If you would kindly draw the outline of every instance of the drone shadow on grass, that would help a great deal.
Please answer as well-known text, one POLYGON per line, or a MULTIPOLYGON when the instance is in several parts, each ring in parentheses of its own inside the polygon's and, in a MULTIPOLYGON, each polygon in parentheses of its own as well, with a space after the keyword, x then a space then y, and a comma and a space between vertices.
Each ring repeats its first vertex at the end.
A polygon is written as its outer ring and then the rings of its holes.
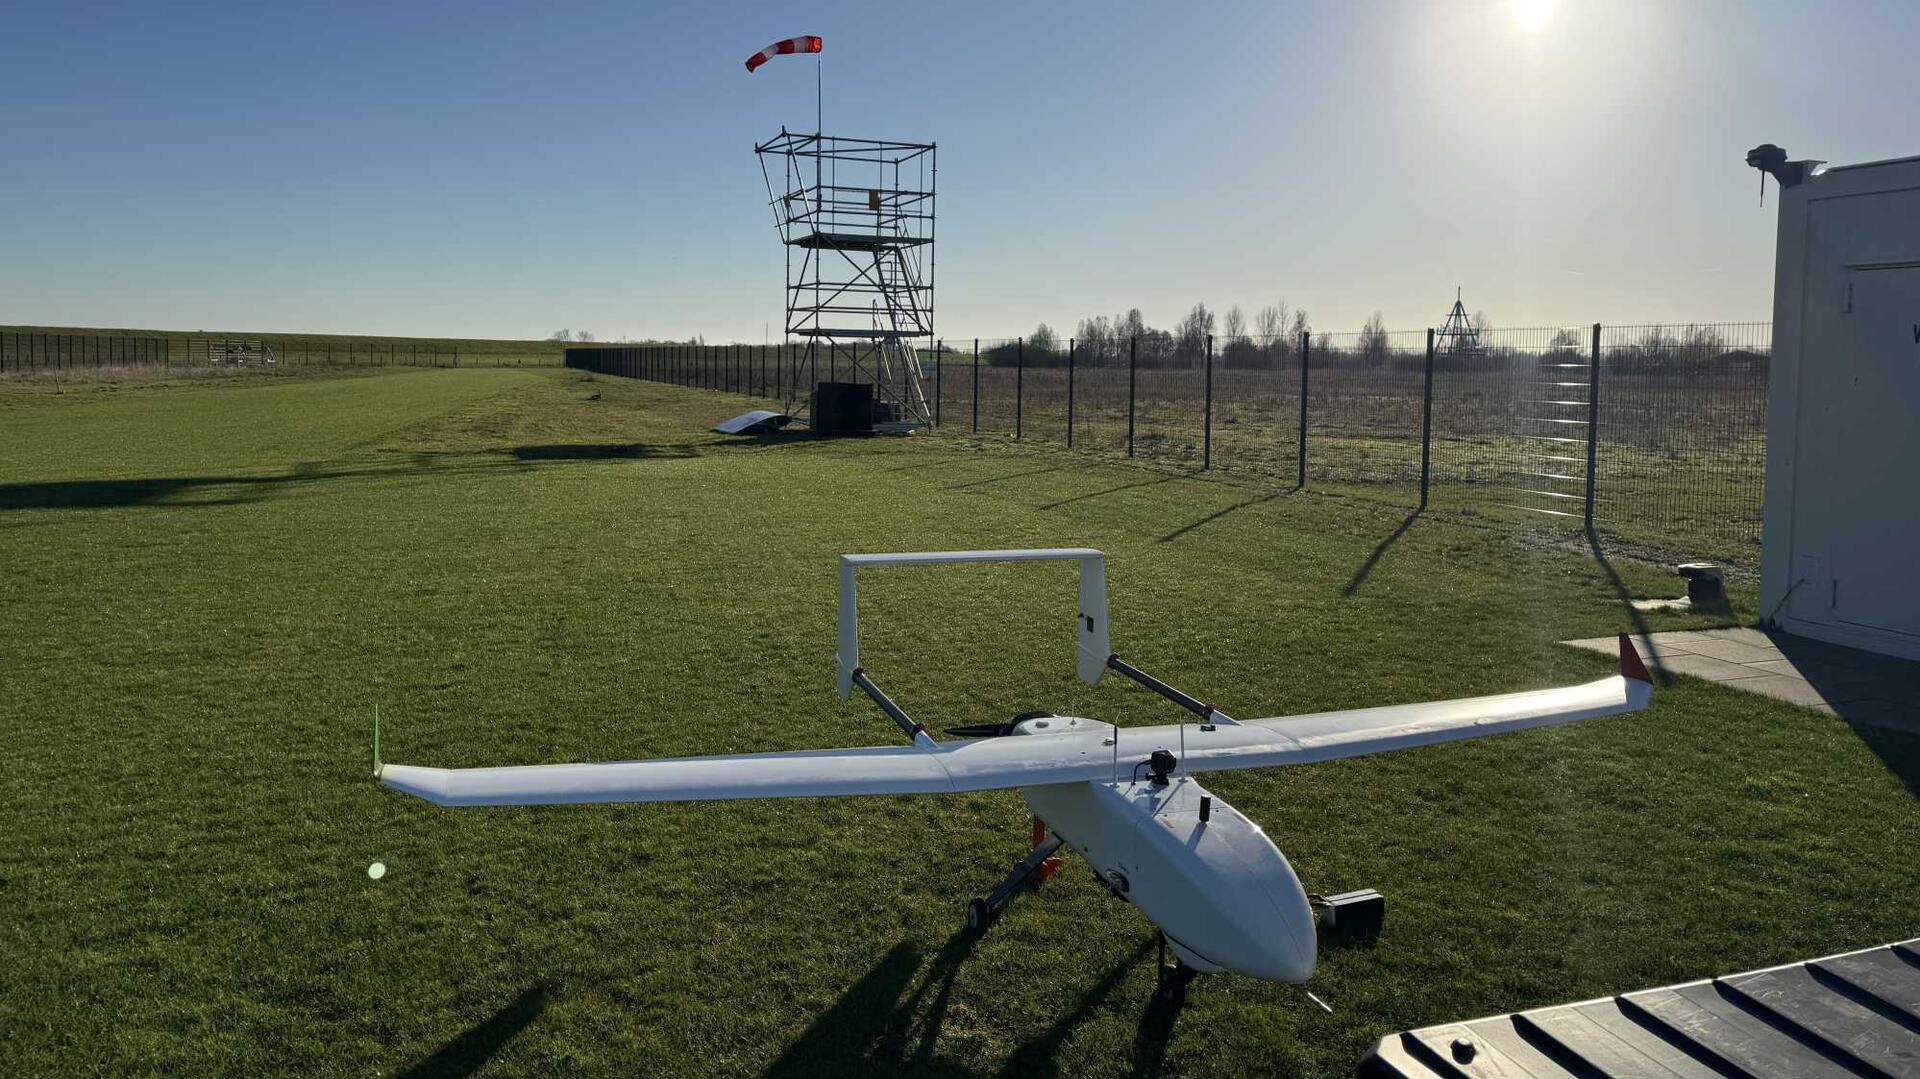
MULTIPOLYGON (((921 972, 921 954, 911 943, 900 943, 848 989, 763 1073, 764 1079, 794 1079, 817 1076, 872 1075, 946 1076, 970 1073, 968 1068, 936 1058, 938 1038, 947 1015, 958 971, 980 937, 964 929, 954 934, 921 972)), ((1113 992, 1151 951, 1150 938, 1119 962, 1044 1031, 1015 1050, 998 1071, 1002 1077, 1057 1074, 1056 1055, 1077 1028, 1102 1008, 1113 992)), ((1180 999, 1157 997, 1144 1016, 1135 1044, 1134 1076, 1160 1075, 1180 999)))
POLYGON ((865 1074, 958 1075, 963 1069, 941 1066, 932 1059, 957 971, 978 938, 963 930, 948 940, 915 985, 915 975, 921 964, 921 953, 907 941, 895 946, 869 971, 845 991, 833 1007, 819 1017, 763 1074, 768 1079, 865 1074))
POLYGON ((529 988, 485 1020, 469 1028, 411 1067, 397 1074, 396 1079, 451 1079, 473 1075, 543 1012, 551 993, 552 985, 541 983, 529 988))

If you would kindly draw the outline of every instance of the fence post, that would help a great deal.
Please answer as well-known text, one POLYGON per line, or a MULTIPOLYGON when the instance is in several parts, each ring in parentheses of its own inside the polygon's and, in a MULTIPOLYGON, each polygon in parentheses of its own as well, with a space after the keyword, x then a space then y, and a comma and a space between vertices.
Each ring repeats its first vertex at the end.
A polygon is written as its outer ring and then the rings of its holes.
POLYGON ((1592 326, 1590 351, 1586 482, 1585 493, 1584 526, 1589 533, 1593 532, 1596 489, 1597 460, 1598 410, 1600 385, 1601 339, 1601 324, 1595 322, 1592 326))
POLYGON ((1297 487, 1304 487, 1307 476, 1308 438, 1308 400, 1311 334, 1311 330, 1303 330, 1301 334, 1300 347, 1301 373, 1300 377, 1297 466, 1297 487))
POLYGON ((979 406, 979 339, 975 338, 973 342, 972 387, 972 413, 971 432, 977 434, 978 430, 979 406))
POLYGON ((1431 427, 1435 354, 1435 330, 1429 327, 1426 337, 1422 426, 1422 450, 1419 503, 1418 511, 1424 511, 1429 502, 1431 427))
POLYGON ((1203 470, 1210 470, 1211 444, 1213 411, 1212 402, 1214 345, 1212 334, 1207 334, 1206 341, 1204 399, 1203 456, 1203 470))
POLYGON ((1023 394, 1024 372, 1024 338, 1017 338, 1016 343, 1016 392, 1015 441, 1021 440, 1023 431, 1023 394))
POLYGON ((1135 417, 1137 354, 1137 335, 1130 335, 1127 413, 1127 457, 1132 458, 1135 452, 1135 417))
POLYGON ((1075 339, 1069 338, 1068 363, 1067 412, 1066 444, 1069 449, 1073 447, 1075 407, 1075 339))
POLYGON ((935 352, 936 389, 934 404, 934 427, 939 428, 941 419, 942 378, 944 347, 944 342, 936 339, 935 352))

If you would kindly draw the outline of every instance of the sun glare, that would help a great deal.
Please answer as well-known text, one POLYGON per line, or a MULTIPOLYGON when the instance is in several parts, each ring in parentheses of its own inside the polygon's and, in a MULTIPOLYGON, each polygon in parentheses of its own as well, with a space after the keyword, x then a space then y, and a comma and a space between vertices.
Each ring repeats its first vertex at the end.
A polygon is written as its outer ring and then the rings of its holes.
POLYGON ((1536 33, 1544 29, 1551 19, 1555 6, 1555 0, 1511 0, 1511 10, 1516 24, 1523 32, 1536 33))

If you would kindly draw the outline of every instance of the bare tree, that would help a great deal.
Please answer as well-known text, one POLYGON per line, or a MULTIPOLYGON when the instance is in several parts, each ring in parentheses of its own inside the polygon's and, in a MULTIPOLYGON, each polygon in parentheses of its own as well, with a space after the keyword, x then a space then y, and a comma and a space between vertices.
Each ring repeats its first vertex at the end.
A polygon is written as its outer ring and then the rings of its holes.
POLYGON ((1308 312, 1304 309, 1295 310, 1288 335, 1292 339, 1299 339, 1310 333, 1311 327, 1308 312))
POLYGON ((1261 337, 1270 339, 1279 338, 1286 333, 1289 320, 1288 306, 1284 301, 1266 305, 1255 316, 1255 332, 1261 337))
POLYGON ((1076 334, 1082 349, 1082 353, 1089 363, 1100 364, 1114 352, 1112 326, 1107 316, 1098 316, 1094 318, 1080 320, 1076 334))
POLYGON ((1383 365, 1389 352, 1389 339, 1385 326, 1382 312, 1376 311, 1365 321, 1356 347, 1368 364, 1375 366, 1383 365))
POLYGON ((1036 328, 1026 339, 1026 343, 1029 348, 1040 353, 1050 353, 1058 350, 1059 344, 1056 333, 1043 321, 1036 328))
POLYGON ((1247 336, 1247 322, 1241 307, 1235 303, 1227 312, 1224 323, 1224 335, 1232 340, 1247 336))
POLYGON ((1726 351, 1725 339, 1717 329, 1709 325, 1699 325, 1689 324, 1682 333, 1678 345, 1680 359, 1685 362, 1699 362, 1715 358, 1726 351))
POLYGON ((589 331, 581 330, 576 335, 574 340, 585 343, 591 343, 596 340, 595 335, 589 331))
POLYGON ((1176 341, 1176 354, 1184 364, 1197 364, 1205 352, 1207 339, 1215 330, 1215 315, 1202 303, 1197 303, 1181 321, 1175 333, 1176 341))
POLYGON ((569 329, 563 328, 556 331, 548 337, 548 341, 563 342, 571 341, 573 337, 569 329))

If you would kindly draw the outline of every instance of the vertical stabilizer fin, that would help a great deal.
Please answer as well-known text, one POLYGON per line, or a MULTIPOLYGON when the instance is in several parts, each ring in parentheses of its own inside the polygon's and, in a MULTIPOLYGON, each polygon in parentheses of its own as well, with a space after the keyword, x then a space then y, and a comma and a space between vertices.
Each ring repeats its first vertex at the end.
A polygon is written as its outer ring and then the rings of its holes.
POLYGON ((1623 633, 1619 635, 1620 665, 1620 674, 1623 678, 1650 684, 1652 679, 1629 634, 1623 633))

